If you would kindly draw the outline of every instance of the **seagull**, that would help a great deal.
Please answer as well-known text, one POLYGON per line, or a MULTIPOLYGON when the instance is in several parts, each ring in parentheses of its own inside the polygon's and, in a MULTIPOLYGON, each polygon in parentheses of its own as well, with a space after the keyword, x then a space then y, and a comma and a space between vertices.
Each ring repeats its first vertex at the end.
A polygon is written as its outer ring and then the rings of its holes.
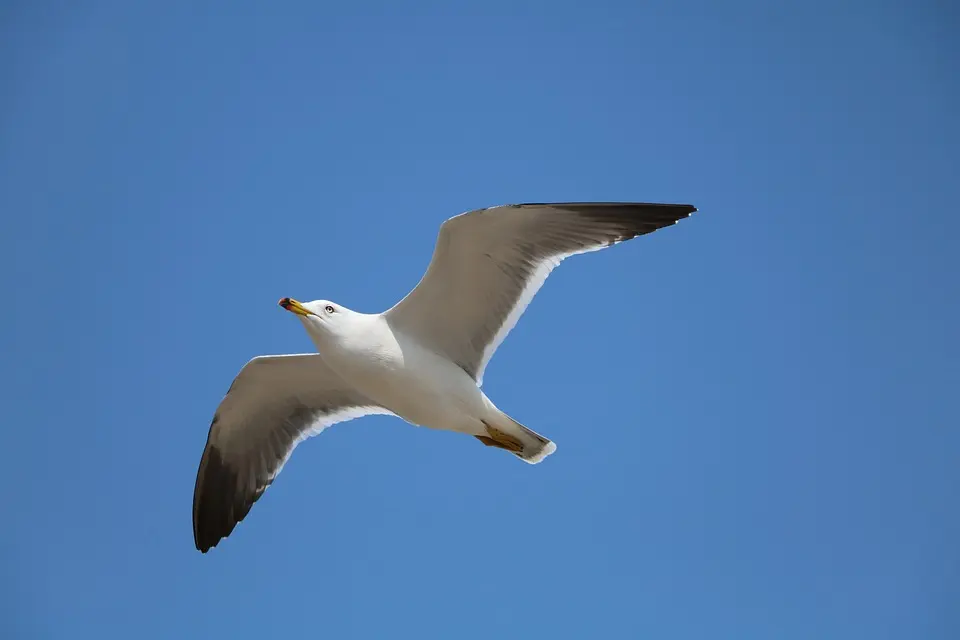
POLYGON ((317 349, 316 353, 256 356, 241 368, 213 416, 197 474, 193 503, 193 529, 196 548, 204 554, 228 536, 275 479, 298 444, 331 425, 375 413, 395 416, 413 425, 471 435, 485 445, 507 451, 527 463, 537 464, 556 450, 556 444, 500 411, 481 389, 487 363, 555 267, 567 257, 604 248, 671 225, 697 211, 691 204, 601 203, 513 204, 474 210, 450 218, 441 225, 430 264, 417 286, 391 309, 379 314, 361 313, 329 300, 301 302, 285 296, 278 305, 297 316, 317 349))

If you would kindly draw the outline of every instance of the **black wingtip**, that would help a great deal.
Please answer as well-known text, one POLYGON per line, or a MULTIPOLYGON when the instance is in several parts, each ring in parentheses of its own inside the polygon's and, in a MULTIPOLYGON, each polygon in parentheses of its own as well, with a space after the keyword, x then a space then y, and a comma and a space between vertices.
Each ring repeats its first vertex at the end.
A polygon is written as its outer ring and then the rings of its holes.
POLYGON ((524 203, 509 206, 521 208, 530 207, 550 207, 583 211, 591 210, 595 212, 602 211, 611 211, 615 210, 641 212, 648 214, 673 216, 677 220, 699 211, 694 205, 685 203, 659 203, 615 201, 606 201, 604 202, 580 202, 524 203))
MULTIPOLYGON (((689 215, 698 211, 697 207, 691 204, 671 204, 649 203, 639 203, 634 206, 652 209, 673 210, 681 213, 682 214, 689 215)), ((624 203, 628 205, 630 203, 624 203)))
POLYGON ((677 205, 649 205, 653 207, 662 207, 662 210, 667 211, 667 210, 675 212, 676 221, 689 217, 698 210, 695 206, 688 204, 679 204, 677 205))
POLYGON ((259 498, 259 494, 252 495, 248 501, 237 492, 238 474, 237 470, 226 464, 220 451, 216 446, 208 445, 205 450, 200 465, 194 497, 193 512, 193 526, 195 546, 202 553, 206 553, 232 532, 238 523, 244 519, 253 503, 259 498))
POLYGON ((597 222, 622 228, 622 233, 614 241, 619 242, 652 232, 659 229, 673 225, 697 211, 696 207, 690 204, 623 202, 573 202, 522 206, 545 207, 570 211, 597 222))

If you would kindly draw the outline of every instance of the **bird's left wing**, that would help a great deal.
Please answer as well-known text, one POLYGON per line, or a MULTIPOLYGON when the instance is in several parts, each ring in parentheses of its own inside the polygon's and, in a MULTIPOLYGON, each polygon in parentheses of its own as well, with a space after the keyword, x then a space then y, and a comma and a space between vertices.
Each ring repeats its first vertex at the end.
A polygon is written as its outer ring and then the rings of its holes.
POLYGON ((193 528, 196 548, 204 553, 230 534, 278 474, 298 443, 335 423, 371 414, 390 414, 387 410, 376 405, 353 389, 330 369, 319 354, 292 355, 255 357, 241 369, 215 413, 197 475, 193 504, 193 528))
POLYGON ((392 327, 412 337, 456 363, 480 384, 487 363, 551 272, 563 259, 576 254, 600 249, 671 225, 697 210, 694 206, 682 204, 630 203, 571 203, 509 205, 471 211, 448 219, 440 228, 432 259, 421 281, 407 296, 384 314, 392 327))

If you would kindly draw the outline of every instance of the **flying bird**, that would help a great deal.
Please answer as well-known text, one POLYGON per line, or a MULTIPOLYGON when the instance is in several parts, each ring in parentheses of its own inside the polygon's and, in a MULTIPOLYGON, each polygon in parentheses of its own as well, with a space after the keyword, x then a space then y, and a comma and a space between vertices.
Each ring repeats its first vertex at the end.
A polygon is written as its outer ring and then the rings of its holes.
POLYGON ((507 204, 452 216, 441 225, 432 258, 424 276, 413 290, 389 310, 378 314, 361 313, 325 299, 305 303, 285 297, 278 304, 299 317, 318 353, 258 356, 243 365, 213 416, 197 474, 193 503, 193 529, 196 548, 205 553, 228 536, 277 476, 299 442, 333 424, 372 414, 394 415, 414 425, 468 434, 488 446, 502 449, 533 465, 555 452, 556 444, 505 414, 481 390, 484 371, 491 357, 552 271, 565 257, 601 249, 673 224, 697 210, 688 204, 608 203, 507 204))

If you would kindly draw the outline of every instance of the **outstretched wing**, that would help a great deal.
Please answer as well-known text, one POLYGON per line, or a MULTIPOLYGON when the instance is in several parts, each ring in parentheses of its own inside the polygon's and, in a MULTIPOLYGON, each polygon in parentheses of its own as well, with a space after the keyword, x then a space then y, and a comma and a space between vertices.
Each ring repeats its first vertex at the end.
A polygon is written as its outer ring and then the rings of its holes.
POLYGON ((384 314, 391 326, 429 346, 456 363, 481 384, 485 367, 497 348, 516 323, 549 274, 564 259, 575 254, 601 249, 672 224, 696 211, 694 206, 682 204, 612 203, 557 203, 508 205, 473 211, 450 218, 441 226, 432 260, 420 283, 402 300, 384 314))
POLYGON ((193 530, 197 549, 205 553, 230 534, 278 474, 299 442, 333 424, 373 413, 389 413, 352 389, 329 368, 318 354, 255 357, 241 369, 215 413, 198 471, 193 502, 193 530))

